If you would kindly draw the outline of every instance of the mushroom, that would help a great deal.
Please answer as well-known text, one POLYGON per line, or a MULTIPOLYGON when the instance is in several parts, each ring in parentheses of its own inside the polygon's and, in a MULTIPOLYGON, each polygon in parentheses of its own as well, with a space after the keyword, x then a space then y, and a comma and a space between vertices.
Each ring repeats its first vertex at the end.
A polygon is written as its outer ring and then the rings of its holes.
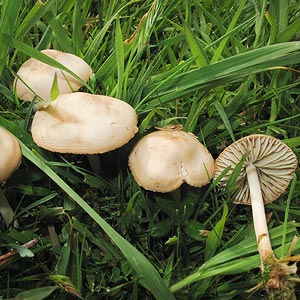
POLYGON ((60 95, 45 108, 43 108, 35 113, 32 124, 31 129, 33 140, 41 147, 54 152, 80 154, 92 154, 108 152, 124 145, 134 136, 137 131, 137 115, 134 109, 126 102, 107 96, 79 92, 60 95))
MULTIPOLYGON (((17 76, 14 81, 17 96, 24 101, 32 101, 35 95, 37 95, 37 100, 50 101, 50 94, 55 76, 56 74, 59 94, 69 93, 78 90, 83 84, 65 71, 44 63, 34 58, 30 58, 23 63, 17 73, 17 76)), ((41 52, 55 60, 67 68, 80 77, 83 81, 87 82, 92 72, 91 67, 81 58, 73 54, 51 49, 41 50, 41 52)))
POLYGON ((229 178, 236 166, 242 159, 245 155, 245 160, 240 173, 236 181, 236 190, 232 193, 233 203, 251 205, 252 211, 255 234, 258 245, 258 249, 261 259, 261 270, 263 274, 267 266, 271 268, 270 276, 266 286, 268 288, 277 288, 282 285, 281 278, 296 273, 296 269, 295 265, 290 266, 285 263, 280 262, 276 259, 272 249, 265 213, 264 205, 272 202, 278 198, 287 188, 292 178, 297 165, 297 158, 290 148, 278 139, 268 136, 260 134, 256 134, 242 138, 225 148, 216 160, 216 165, 215 178, 218 178, 227 167, 232 166, 228 173, 220 180, 219 185, 224 188, 229 178))
MULTIPOLYGON (((5 128, 0 127, 0 147, 1 151, 0 160, 0 183, 2 184, 6 182, 6 181, 20 165, 22 156, 19 144, 17 139, 9 132, 5 128)), ((0 212, 3 218, 6 225, 8 226, 12 221, 14 217, 14 213, 1 188, 0 191, 0 212)), ((18 224, 15 222, 15 227, 18 224)))
POLYGON ((0 160, 0 183, 4 183, 12 174, 16 169, 17 169, 21 162, 21 156, 22 158, 20 147, 17 139, 9 132, 5 129, 1 127, 0 128, 0 147, 1 151, 0 160))
POLYGON ((166 127, 145 136, 136 144, 129 157, 129 166, 135 179, 138 184, 148 190, 159 192, 169 192, 178 188, 185 182, 192 186, 199 187, 207 184, 214 174, 214 160, 209 152, 192 133, 187 132, 180 130, 182 128, 166 127))

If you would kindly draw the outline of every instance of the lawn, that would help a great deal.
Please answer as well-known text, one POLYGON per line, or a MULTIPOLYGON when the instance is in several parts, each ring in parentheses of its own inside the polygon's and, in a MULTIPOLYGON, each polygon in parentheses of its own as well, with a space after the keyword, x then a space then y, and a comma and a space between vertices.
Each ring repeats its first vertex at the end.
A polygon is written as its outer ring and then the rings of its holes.
MULTIPOLYGON (((162 193, 148 190, 138 185, 128 165, 128 157, 137 143, 145 136, 167 126, 172 126, 194 134, 216 160, 225 148, 241 138, 254 134, 263 134, 277 138, 290 148, 299 161, 300 155, 300 3, 295 0, 240 0, 213 1, 207 0, 143 0, 37 0, 2 0, 0 6, 0 126, 12 133, 18 140, 22 153, 22 162, 16 171, 2 186, 0 192, 0 210, 12 213, 13 218, 7 225, 4 216, 0 217, 0 299, 31 300, 54 299, 111 299, 145 300, 206 299, 220 300, 263 299, 298 299, 300 294, 299 272, 283 278, 280 288, 266 288, 272 270, 260 271, 261 262, 254 233, 251 206, 234 204, 237 178, 244 160, 234 169, 225 187, 220 188, 218 184, 226 172, 210 180, 207 185, 196 187, 184 183, 174 190, 162 193), (114 150, 101 154, 90 155, 53 152, 40 147, 32 140, 31 123, 38 107, 36 101, 26 102, 17 96, 14 81, 21 65, 29 58, 34 58, 49 65, 58 66, 56 61, 40 53, 44 49, 54 49, 74 54, 89 64, 93 71, 87 82, 80 88, 80 92, 110 96, 124 101, 134 109, 138 118, 138 131, 128 143, 114 150)), ((274 202, 265 206, 272 246, 278 260, 290 257, 297 262, 300 254, 300 242, 297 238, 300 224, 300 173, 298 167, 284 193, 274 202)), ((54 101, 58 94, 57 81, 53 78, 50 101, 54 101)), ((67 73, 71 72, 64 66, 60 66, 67 73)))

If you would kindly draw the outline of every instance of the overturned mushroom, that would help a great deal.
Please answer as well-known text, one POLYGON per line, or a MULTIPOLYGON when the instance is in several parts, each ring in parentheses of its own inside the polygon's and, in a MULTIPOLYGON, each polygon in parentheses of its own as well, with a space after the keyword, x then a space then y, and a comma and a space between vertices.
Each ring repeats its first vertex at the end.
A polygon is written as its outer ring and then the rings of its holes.
MULTIPOLYGON (((0 184, 4 183, 15 171, 20 165, 22 156, 19 144, 17 139, 9 132, 5 128, 0 127, 0 148, 1 152, 0 159, 0 184)), ((0 212, 7 226, 11 223, 14 217, 14 213, 1 188, 0 191, 0 212)), ((15 221, 15 227, 17 224, 15 221)))
POLYGON ((214 174, 214 161, 211 155, 208 151, 198 140, 193 134, 181 130, 177 130, 172 127, 167 127, 149 134, 142 138, 133 149, 129 157, 129 166, 135 179, 139 185, 148 190, 159 192, 168 192, 178 188, 185 182, 192 186, 199 187, 207 184, 214 174))
POLYGON ((250 135, 235 142, 223 151, 216 160, 216 167, 215 178, 219 177, 226 167, 231 166, 229 172, 220 180, 219 185, 225 187, 230 176, 236 166, 242 159, 246 155, 244 164, 236 182, 236 190, 232 196, 234 203, 251 205, 253 218, 254 228, 258 245, 258 249, 261 259, 261 269, 263 274, 267 266, 271 268, 270 276, 266 286, 268 288, 277 288, 282 285, 281 278, 296 273, 297 268, 294 265, 290 266, 277 260, 273 252, 269 235, 264 208, 264 204, 270 203, 278 198, 287 188, 292 178, 297 165, 297 158, 290 148, 279 140, 270 136, 262 135, 250 135))
POLYGON ((41 147, 54 152, 80 154, 92 154, 108 152, 124 145, 134 136, 137 131, 137 115, 134 109, 128 103, 108 96, 96 95, 80 92, 59 95, 50 105, 36 112, 32 122, 31 131, 33 140, 41 147))
MULTIPOLYGON (((35 95, 37 95, 37 100, 50 100, 50 94, 54 79, 56 74, 59 94, 63 94, 77 91, 83 84, 67 72, 51 66, 33 58, 30 58, 23 63, 17 73, 14 83, 17 95, 20 99, 31 102, 35 95)), ((92 72, 91 67, 81 58, 73 54, 51 49, 43 50, 41 52, 55 60, 80 77, 83 81, 87 82, 92 72)))

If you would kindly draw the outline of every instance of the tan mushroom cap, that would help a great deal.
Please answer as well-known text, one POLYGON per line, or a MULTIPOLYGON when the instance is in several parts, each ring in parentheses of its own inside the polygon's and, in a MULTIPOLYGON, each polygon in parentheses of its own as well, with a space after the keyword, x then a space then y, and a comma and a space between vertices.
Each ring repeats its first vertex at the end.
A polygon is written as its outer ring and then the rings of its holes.
POLYGON ((233 194, 234 203, 251 205, 250 192, 247 181, 246 168, 248 161, 255 165, 259 178, 263 199, 265 204, 273 202, 275 200, 285 191, 291 180, 294 172, 297 167, 297 158, 290 148, 278 139, 270 136, 259 134, 255 134, 240 139, 229 146, 222 152, 216 160, 216 167, 215 178, 219 177, 226 167, 231 166, 230 170, 221 180, 219 184, 221 187, 225 187, 229 178, 237 164, 241 161, 242 157, 246 154, 247 156, 241 171, 236 181, 237 190, 233 194))
POLYGON ((184 181, 193 186, 199 187, 207 184, 214 174, 214 161, 211 155, 208 151, 198 140, 192 133, 179 130, 166 129, 153 132, 143 137, 137 144, 132 151, 129 157, 129 166, 135 179, 138 184, 148 190, 159 192, 168 192, 179 188, 184 181))
POLYGON ((108 96, 96 95, 80 92, 59 95, 56 100, 52 101, 50 105, 36 112, 33 120, 31 129, 33 140, 41 147, 54 152, 81 154, 92 154, 108 152, 124 145, 134 136, 137 131, 137 115, 134 109, 128 103, 108 96))
POLYGON ((2 183, 6 181, 19 166, 21 162, 21 158, 22 156, 19 144, 17 139, 9 132, 5 129, 1 127, 0 128, 0 147, 1 151, 0 160, 0 183, 2 183))
MULTIPOLYGON (((19 98, 25 101, 32 101, 36 93, 40 99, 46 100, 50 100, 50 93, 55 75, 56 73, 58 85, 59 94, 69 93, 78 90, 82 85, 80 82, 68 73, 57 68, 53 67, 33 58, 30 58, 22 64, 17 73, 14 83, 16 89, 16 93, 19 98), (31 90, 18 78, 19 77, 33 90, 31 90)), ((41 52, 59 62, 81 78, 83 81, 87 82, 92 72, 91 67, 81 58, 73 54, 51 49, 41 50, 41 52)))

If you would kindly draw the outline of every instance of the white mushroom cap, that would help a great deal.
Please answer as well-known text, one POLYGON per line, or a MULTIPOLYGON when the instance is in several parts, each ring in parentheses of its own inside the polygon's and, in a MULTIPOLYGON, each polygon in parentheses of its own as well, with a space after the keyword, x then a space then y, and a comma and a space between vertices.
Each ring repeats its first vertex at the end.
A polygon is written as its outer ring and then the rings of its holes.
POLYGON ((166 129, 153 132, 143 137, 137 144, 132 151, 129 157, 129 166, 135 179, 138 184, 148 190, 159 192, 168 192, 179 188, 184 181, 193 186, 199 187, 207 184, 214 174, 214 161, 211 155, 208 151, 198 140, 193 134, 179 130, 174 130, 166 129))
POLYGON ((273 202, 275 200, 285 191, 291 180, 294 172, 297 166, 297 158, 290 148, 278 139, 267 135, 255 134, 240 139, 229 146, 222 152, 216 160, 216 166, 215 179, 219 176, 226 167, 231 166, 230 170, 221 180, 219 184, 220 186, 225 187, 227 182, 235 167, 241 160, 244 155, 247 154, 247 156, 242 169, 236 181, 237 190, 233 194, 234 203, 241 204, 251 204, 249 187, 247 181, 246 167, 248 162, 250 162, 254 164, 256 168, 260 182, 263 199, 265 204, 273 202))
MULTIPOLYGON (((22 64, 17 73, 18 77, 15 78, 14 84, 16 89, 16 93, 19 98, 26 101, 30 101, 34 98, 35 94, 42 100, 50 100, 50 93, 56 73, 58 85, 59 94, 69 93, 78 90, 82 85, 80 82, 68 73, 59 69, 46 64, 34 58, 30 58, 22 64), (31 90, 18 78, 19 76, 31 89, 31 90)), ((87 82, 92 72, 91 68, 84 60, 77 56, 69 53, 67 53, 52 49, 48 49, 40 51, 44 54, 54 59, 80 77, 83 81, 87 82)))
POLYGON ((33 140, 41 147, 54 152, 81 154, 92 154, 108 152, 124 145, 134 136, 137 131, 137 115, 134 109, 128 103, 108 96, 96 95, 80 92, 60 95, 46 107, 36 112, 33 120, 31 129, 33 140))
POLYGON ((1 127, 0 128, 0 147, 1 151, 0 160, 0 183, 2 183, 6 181, 18 167, 20 165, 22 156, 19 144, 17 139, 9 132, 5 129, 1 127))

